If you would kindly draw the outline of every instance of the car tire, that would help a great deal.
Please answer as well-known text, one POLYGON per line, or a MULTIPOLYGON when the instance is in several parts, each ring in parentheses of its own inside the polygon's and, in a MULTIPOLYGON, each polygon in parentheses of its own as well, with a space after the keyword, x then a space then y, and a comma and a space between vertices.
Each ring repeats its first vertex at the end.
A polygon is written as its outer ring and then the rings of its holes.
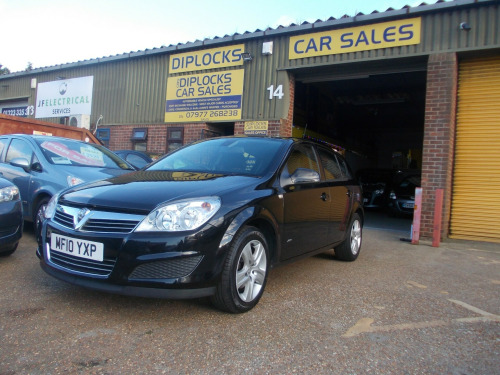
POLYGON ((38 204, 35 213, 33 217, 33 229, 36 237, 40 234, 41 229, 41 225, 44 219, 44 216, 45 210, 50 199, 48 198, 42 198, 40 202, 38 204))
POLYGON ((359 214, 355 213, 352 218, 349 226, 347 234, 345 239, 339 246, 335 247, 335 257, 340 260, 347 261, 352 261, 356 260, 358 256, 361 249, 362 239, 362 226, 361 219, 359 214))
POLYGON ((12 248, 6 251, 0 252, 0 257, 5 257, 9 256, 14 253, 18 246, 18 243, 16 243, 16 244, 12 246, 12 248))
POLYGON ((218 308, 224 311, 232 313, 242 313, 251 310, 259 301, 263 293, 267 278, 269 267, 269 256, 267 243, 265 238, 261 232, 255 227, 246 226, 236 235, 230 247, 222 272, 221 279, 217 285, 215 294, 211 298, 212 303, 218 308))

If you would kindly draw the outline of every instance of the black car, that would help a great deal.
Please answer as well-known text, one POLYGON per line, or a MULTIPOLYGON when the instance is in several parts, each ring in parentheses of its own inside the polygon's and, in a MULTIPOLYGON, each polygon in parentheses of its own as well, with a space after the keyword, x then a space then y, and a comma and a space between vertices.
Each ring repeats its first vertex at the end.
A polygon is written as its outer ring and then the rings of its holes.
POLYGON ((377 168, 360 169, 356 174, 358 180, 361 185, 363 193, 364 209, 384 209, 387 205, 387 199, 386 188, 391 182, 396 172, 396 170, 377 168))
POLYGON ((0 177, 0 256, 7 256, 14 253, 22 236, 23 230, 23 216, 19 188, 9 181, 2 177, 0 177))
POLYGON ((412 216, 414 212, 415 200, 415 191, 417 187, 421 187, 421 177, 420 172, 400 172, 395 177, 391 185, 388 190, 388 204, 387 204, 390 214, 396 216, 412 216))
POLYGON ((67 189, 52 199, 48 205, 37 252, 43 269, 50 275, 73 284, 107 292, 148 297, 187 298, 210 296, 215 306, 233 313, 244 312, 255 306, 263 293, 269 270, 274 266, 334 248, 337 259, 352 261, 357 258, 361 247, 363 216, 361 191, 343 158, 328 148, 304 140, 249 137, 226 137, 200 141, 175 151, 140 171, 67 189))

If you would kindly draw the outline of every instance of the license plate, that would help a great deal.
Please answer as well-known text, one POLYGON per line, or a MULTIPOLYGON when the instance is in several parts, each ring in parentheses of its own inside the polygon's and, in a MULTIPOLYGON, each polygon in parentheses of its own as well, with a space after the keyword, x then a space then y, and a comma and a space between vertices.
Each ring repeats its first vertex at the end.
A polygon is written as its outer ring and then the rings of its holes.
POLYGON ((89 259, 102 262, 103 260, 103 253, 104 245, 101 243, 73 238, 60 235, 53 233, 51 235, 51 251, 61 252, 70 255, 81 258, 89 259))
POLYGON ((366 203, 370 200, 368 198, 364 198, 364 203, 366 203))
POLYGON ((413 209, 414 207, 414 203, 403 203, 402 206, 404 208, 409 208, 413 209))

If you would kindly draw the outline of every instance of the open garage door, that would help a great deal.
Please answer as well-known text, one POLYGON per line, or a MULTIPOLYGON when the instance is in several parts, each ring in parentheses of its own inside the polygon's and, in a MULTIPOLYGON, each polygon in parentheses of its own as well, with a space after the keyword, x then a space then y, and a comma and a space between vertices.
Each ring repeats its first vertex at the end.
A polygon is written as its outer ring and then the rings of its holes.
POLYGON ((460 65, 459 74, 458 101, 456 143, 453 192, 450 231, 450 237, 460 239, 476 240, 492 242, 500 242, 500 171, 499 167, 500 149, 500 57, 462 62, 460 65))
POLYGON ((421 59, 400 59, 302 68, 293 71, 296 80, 294 103, 294 137, 304 135, 329 144, 341 151, 345 156, 354 172, 360 178, 364 191, 364 198, 367 215, 367 224, 370 225, 370 215, 377 218, 373 222, 375 228, 401 230, 403 221, 406 229, 410 231, 413 208, 410 195, 405 203, 409 208, 395 210, 401 205, 388 197, 410 176, 419 181, 422 159, 427 69, 427 59, 421 59), (387 212, 396 213, 396 217, 388 217, 387 212))
POLYGON ((404 60, 400 59, 380 62, 341 64, 343 65, 310 67, 293 72, 296 79, 294 110, 294 127, 300 130, 294 134, 313 134, 315 138, 324 139, 347 150, 346 157, 355 171, 364 168, 421 168, 425 103, 426 75, 426 60, 404 60))

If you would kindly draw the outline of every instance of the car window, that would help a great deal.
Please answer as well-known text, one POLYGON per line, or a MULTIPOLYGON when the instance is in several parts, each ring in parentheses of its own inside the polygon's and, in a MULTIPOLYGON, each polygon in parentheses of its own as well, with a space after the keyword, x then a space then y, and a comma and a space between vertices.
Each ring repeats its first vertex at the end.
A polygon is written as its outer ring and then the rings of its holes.
POLYGON ((335 154, 326 150, 319 148, 318 150, 324 171, 325 177, 327 181, 342 179, 343 175, 336 156, 335 154))
POLYGON ((312 146, 308 145, 297 145, 293 149, 288 158, 284 168, 281 174, 280 181, 282 186, 288 185, 292 183, 291 177, 296 170, 300 168, 313 170, 319 174, 319 166, 317 158, 312 146))
POLYGON ((8 163, 12 160, 16 158, 22 158, 26 159, 30 164, 31 162, 33 152, 32 148, 28 143, 23 140, 19 139, 13 139, 7 151, 6 158, 6 163, 8 163))
POLYGON ((276 163, 276 158, 283 143, 277 140, 261 138, 255 138, 238 139, 228 138, 213 139, 206 141, 196 143, 178 150, 168 155, 148 168, 148 170, 158 170, 179 171, 200 172, 220 174, 230 174, 260 176, 268 172, 272 164, 276 163))
POLYGON ((421 185, 421 180, 420 176, 409 176, 405 178, 399 183, 399 190, 402 191, 410 193, 414 192, 415 188, 420 187, 421 185))
POLYGON ((148 164, 148 162, 140 156, 138 155, 132 154, 130 154, 126 156, 126 161, 135 166, 139 168, 141 168, 148 164))
POLYGON ((67 165, 76 166, 130 169, 130 167, 121 159, 113 153, 105 148, 94 144, 74 141, 67 139, 36 139, 40 149, 49 163, 56 165, 67 165))
POLYGON ((338 161, 343 175, 345 179, 351 179, 352 177, 350 170, 346 162, 343 158, 338 155, 336 155, 338 161))
POLYGON ((8 138, 1 138, 0 141, 0 157, 2 156, 3 152, 7 145, 9 140, 8 138))

